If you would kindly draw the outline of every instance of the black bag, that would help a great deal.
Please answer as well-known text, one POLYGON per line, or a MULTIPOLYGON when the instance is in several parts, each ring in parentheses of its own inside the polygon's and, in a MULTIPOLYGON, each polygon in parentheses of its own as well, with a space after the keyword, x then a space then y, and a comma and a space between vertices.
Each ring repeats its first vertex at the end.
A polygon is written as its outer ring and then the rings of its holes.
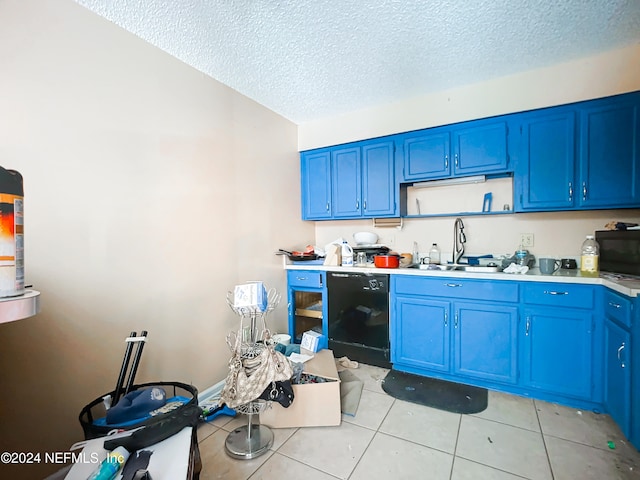
POLYGON ((285 408, 290 406, 294 399, 294 393, 290 379, 285 381, 276 381, 271 383, 258 398, 264 400, 277 402, 285 408))
POLYGON ((104 442, 104 448, 110 451, 119 446, 123 446, 130 452, 142 449, 166 439, 182 430, 185 427, 190 426, 196 428, 202 411, 200 407, 196 405, 188 405, 185 407, 164 415, 156 422, 147 425, 143 428, 132 433, 130 436, 111 439, 107 436, 104 442))

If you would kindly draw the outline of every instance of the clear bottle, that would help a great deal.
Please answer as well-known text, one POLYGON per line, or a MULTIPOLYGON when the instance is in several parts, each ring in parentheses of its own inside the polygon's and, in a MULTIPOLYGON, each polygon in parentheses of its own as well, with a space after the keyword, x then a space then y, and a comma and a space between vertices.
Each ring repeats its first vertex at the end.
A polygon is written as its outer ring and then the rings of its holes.
POLYGON ((517 263, 518 265, 522 265, 522 266, 526 265, 527 261, 528 253, 529 253, 521 243, 516 251, 515 258, 516 256, 517 263))
POLYGON ((582 275, 593 276, 597 276, 599 269, 599 246, 595 239, 594 235, 587 235, 585 240, 582 245, 580 270, 582 275))
POLYGON ((429 263, 432 264, 440 264, 440 250, 437 245, 436 243, 433 243, 431 248, 429 252, 429 263))

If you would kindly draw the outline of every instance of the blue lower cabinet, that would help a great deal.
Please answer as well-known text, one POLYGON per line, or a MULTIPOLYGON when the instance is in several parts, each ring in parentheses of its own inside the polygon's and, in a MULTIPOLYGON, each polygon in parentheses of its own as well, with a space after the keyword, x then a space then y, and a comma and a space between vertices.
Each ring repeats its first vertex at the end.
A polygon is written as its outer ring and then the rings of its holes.
POLYGON ((449 317, 450 303, 445 301, 427 299, 416 297, 396 297, 394 304, 394 314, 390 320, 391 330, 391 357, 392 363, 396 364, 442 372, 450 372, 450 338, 449 317))
POLYGON ((392 337, 392 364, 452 375, 512 384, 517 383, 517 332, 518 310, 517 306, 509 306, 445 301, 428 297, 397 296, 394 302, 395 314, 392 319, 391 327, 392 337))
POLYGON ((309 330, 321 331, 324 337, 320 348, 327 348, 328 344, 327 303, 326 273, 322 271, 302 270, 290 270, 287 274, 288 325, 289 333, 292 339, 292 343, 300 343, 303 333, 309 330))
POLYGON ((524 324, 521 328, 524 340, 522 361, 523 369, 521 383, 525 386, 551 393, 589 401, 592 397, 592 360, 594 319, 591 312, 565 308, 536 307, 524 309, 523 316, 524 324))
POLYGON ((456 374, 505 383, 513 384, 517 383, 517 340, 518 308, 514 306, 490 305, 457 302, 454 306, 454 318, 453 322, 455 359, 454 364, 454 370, 456 374))
POLYGON ((619 426, 626 437, 630 439, 631 400, 630 332, 615 323, 607 319, 604 326, 605 346, 605 360, 604 399, 605 409, 619 426))

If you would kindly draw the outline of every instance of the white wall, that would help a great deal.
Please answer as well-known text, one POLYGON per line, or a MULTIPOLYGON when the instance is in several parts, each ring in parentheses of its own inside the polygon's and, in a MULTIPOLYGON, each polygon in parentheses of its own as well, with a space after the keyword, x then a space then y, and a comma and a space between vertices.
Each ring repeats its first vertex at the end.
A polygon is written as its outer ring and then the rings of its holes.
POLYGON ((484 82, 361 110, 302 124, 298 131, 298 147, 300 151, 326 146, 475 119, 580 101, 640 90, 640 43, 634 45, 573 61, 498 78, 484 82))
MULTIPOLYGON (((640 43, 583 59, 543 68, 391 104, 353 112, 300 125, 298 132, 298 147, 303 150, 491 116, 562 104, 640 90, 640 43)), ((500 216, 469 217, 464 219, 468 239, 467 252, 474 254, 506 254, 517 249, 520 233, 533 233, 536 241, 532 251, 537 256, 577 256, 585 235, 599 229, 612 220, 640 223, 640 213, 637 209, 616 211, 524 214, 500 216)), ((438 242, 443 251, 451 252, 454 217, 407 219, 402 230, 379 229, 381 240, 401 252, 412 252, 413 241, 418 241, 421 251, 427 252, 432 242, 438 242)), ((433 212, 470 211, 466 208, 447 210, 460 203, 461 196, 476 195, 470 197, 480 211, 482 203, 482 193, 491 191, 495 188, 488 183, 479 186, 483 191, 468 185, 439 189, 437 199, 429 203, 433 212)), ((319 245, 341 236, 351 240, 352 233, 362 230, 372 231, 371 221, 342 221, 338 222, 316 222, 316 238, 319 245)), ((510 197, 501 192, 501 197, 494 199, 493 209, 501 209, 510 197)), ((408 207, 415 210, 413 199, 408 207)))
MULTIPOLYGON (((538 258, 548 256, 558 258, 579 257, 581 245, 586 235, 602 229, 611 220, 640 223, 640 210, 609 211, 578 212, 534 213, 487 216, 471 216, 463 217, 467 241, 464 253, 472 255, 513 255, 520 241, 520 233, 534 233, 534 246, 528 249, 538 258)), ((435 217, 431 218, 405 219, 401 230, 394 228, 372 228, 372 220, 316 222, 317 243, 322 246, 342 236, 354 245, 352 234, 361 231, 369 231, 377 233, 380 237, 380 241, 399 253, 411 253, 413 249, 413 241, 417 242, 421 256, 427 256, 432 243, 437 243, 443 253, 443 261, 450 261, 453 248, 453 226, 455 217, 435 217)))
MULTIPOLYGON (((313 224, 301 221, 296 125, 191 68, 69 0, 3 0, 0 6, 0 165, 20 171, 24 177, 27 282, 41 292, 42 313, 29 319, 0 325, 0 451, 47 452, 63 451, 83 437, 77 417, 83 406, 114 387, 124 352, 124 338, 132 331, 150 331, 136 381, 176 380, 193 384, 201 390, 226 377, 229 354, 224 338, 239 322, 225 302, 226 292, 239 282, 259 279, 285 293, 285 277, 277 248, 313 242, 313 224)), ((3 478, 43 478, 56 464, 9 470, 3 478)), ((275 330, 286 329, 286 303, 285 299, 271 321, 275 330)))

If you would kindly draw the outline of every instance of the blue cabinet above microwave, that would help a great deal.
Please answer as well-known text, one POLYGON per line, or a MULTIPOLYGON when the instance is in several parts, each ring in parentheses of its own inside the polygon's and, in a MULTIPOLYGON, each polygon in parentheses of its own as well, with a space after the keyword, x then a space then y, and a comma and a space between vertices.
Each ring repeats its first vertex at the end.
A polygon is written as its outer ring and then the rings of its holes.
POLYGON ((553 211, 634 208, 640 207, 640 92, 631 94, 539 110, 520 115, 519 141, 514 179, 515 212, 540 211, 553 211))

